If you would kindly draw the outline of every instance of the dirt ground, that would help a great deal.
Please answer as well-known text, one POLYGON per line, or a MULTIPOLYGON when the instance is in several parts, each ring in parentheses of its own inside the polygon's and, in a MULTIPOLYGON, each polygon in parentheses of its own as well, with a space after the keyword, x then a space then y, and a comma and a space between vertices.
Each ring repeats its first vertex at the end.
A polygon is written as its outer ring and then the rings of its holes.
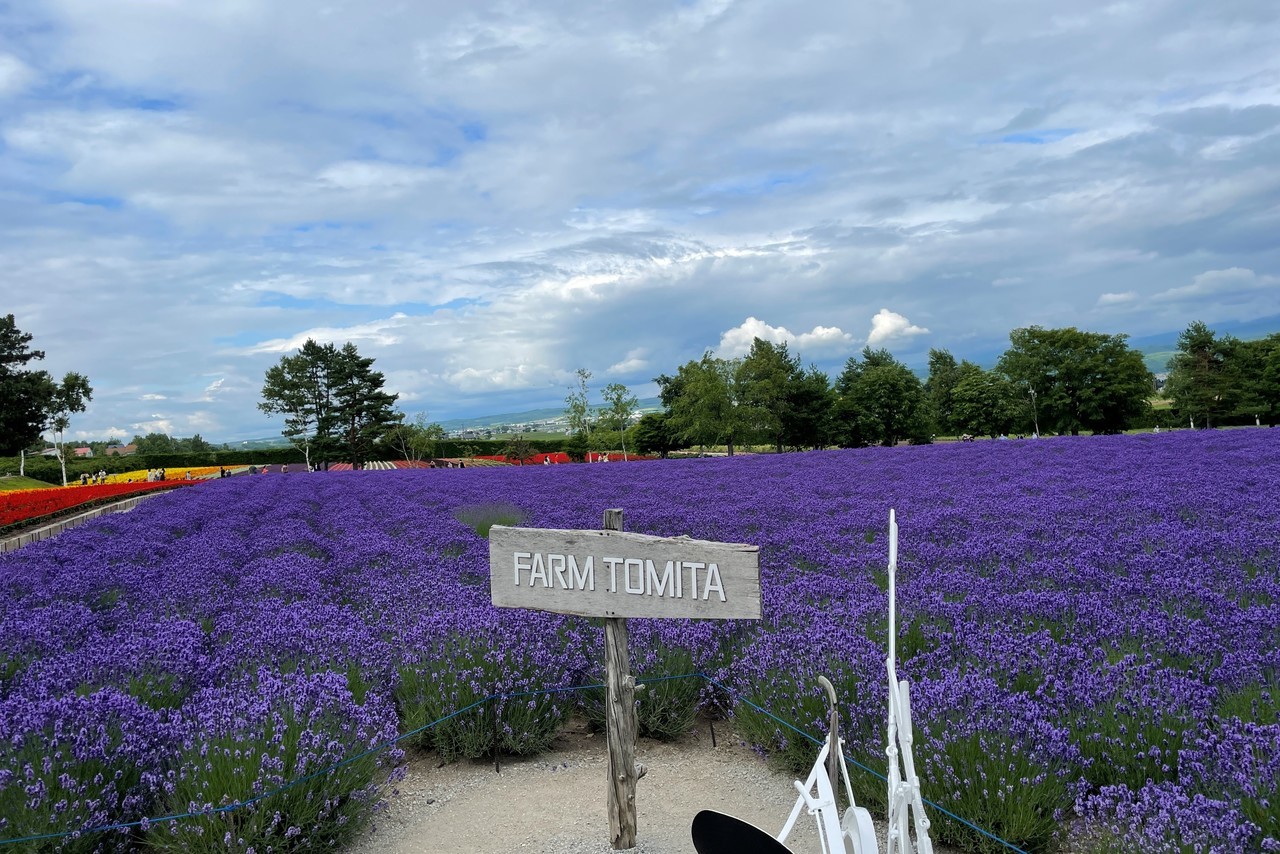
MULTIPOLYGON (((528 759, 503 758, 497 773, 493 763, 465 762, 442 765, 434 754, 413 758, 406 775, 371 829, 349 849, 353 854, 462 854, 504 851, 604 854, 611 851, 606 806, 606 746, 603 734, 592 734, 581 721, 566 727, 552 752, 528 759)), ((637 854, 673 854, 694 851, 690 831, 693 816, 702 809, 712 809, 738 817, 777 836, 797 799, 793 776, 775 770, 738 740, 727 721, 716 723, 716 746, 712 746, 708 724, 703 721, 689 737, 672 744, 641 740, 636 757, 648 770, 637 786, 637 854)), ((821 854, 814 818, 803 811, 786 843, 795 854, 821 854)), ((881 824, 877 833, 883 846, 884 828, 881 824)))

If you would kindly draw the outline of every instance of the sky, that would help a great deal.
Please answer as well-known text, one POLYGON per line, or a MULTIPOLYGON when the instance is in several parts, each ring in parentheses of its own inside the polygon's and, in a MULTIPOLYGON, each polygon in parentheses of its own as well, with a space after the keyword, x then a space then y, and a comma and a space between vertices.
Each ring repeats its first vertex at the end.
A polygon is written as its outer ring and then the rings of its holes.
POLYGON ((1280 4, 1270 0, 1153 0, 1149 2, 806 0, 355 2, 316 0, 0 0, 0 315, 13 313, 52 373, 84 372, 95 393, 67 437, 88 440, 160 432, 221 442, 274 435, 282 423, 257 411, 265 371, 308 339, 352 343, 383 372, 403 411, 437 420, 562 405, 580 367, 592 372, 593 399, 611 381, 651 397, 654 378, 709 350, 727 359, 745 353, 757 335, 832 373, 869 345, 920 368, 933 347, 967 359, 1001 353, 1013 328, 1037 325, 1141 336, 1280 314, 1280 4))

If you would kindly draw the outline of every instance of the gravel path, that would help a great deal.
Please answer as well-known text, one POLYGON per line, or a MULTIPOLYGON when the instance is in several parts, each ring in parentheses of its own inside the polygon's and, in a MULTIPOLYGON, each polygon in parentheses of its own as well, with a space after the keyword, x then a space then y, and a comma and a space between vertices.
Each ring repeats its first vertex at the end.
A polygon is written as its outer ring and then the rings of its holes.
MULTIPOLYGON (((407 775, 372 829, 348 850, 353 854, 462 854, 502 851, 541 852, 560 854, 611 854, 606 807, 606 749, 604 735, 589 733, 583 723, 567 726, 552 752, 528 759, 503 759, 500 773, 495 773, 493 763, 460 762, 441 766, 436 755, 422 755, 411 761, 407 775)), ((648 772, 637 784, 637 854, 690 854, 694 851, 690 834, 691 819, 700 809, 715 809, 735 816, 777 835, 797 798, 791 776, 775 771, 734 736, 727 721, 716 724, 717 746, 713 748, 706 723, 679 743, 670 744, 641 740, 636 753, 648 772)), ((795 854, 821 854, 813 819, 803 813, 787 843, 795 854)))

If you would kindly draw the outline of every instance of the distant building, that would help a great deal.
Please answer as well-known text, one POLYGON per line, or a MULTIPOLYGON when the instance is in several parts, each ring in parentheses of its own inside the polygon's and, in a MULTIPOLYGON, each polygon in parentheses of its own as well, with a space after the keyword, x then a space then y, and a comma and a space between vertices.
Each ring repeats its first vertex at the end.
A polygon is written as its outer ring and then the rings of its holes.
POLYGON ((110 446, 106 447, 104 453, 108 456, 129 456, 136 453, 136 444, 129 444, 120 446, 110 446))
POLYGON ((88 458, 93 456, 93 452, 90 447, 84 446, 86 447, 78 447, 73 449, 74 456, 80 458, 88 458))

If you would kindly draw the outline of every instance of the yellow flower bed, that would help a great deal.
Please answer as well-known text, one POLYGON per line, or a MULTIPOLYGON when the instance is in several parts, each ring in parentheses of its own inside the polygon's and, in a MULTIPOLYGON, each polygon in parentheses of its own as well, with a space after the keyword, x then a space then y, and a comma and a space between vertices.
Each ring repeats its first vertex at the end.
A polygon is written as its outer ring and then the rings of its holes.
MULTIPOLYGON (((186 474, 190 472, 192 479, 201 479, 219 473, 219 466, 201 466, 195 467, 165 468, 165 479, 169 481, 186 479, 186 474)), ((112 483, 140 482, 146 480, 148 472, 145 468, 133 471, 108 475, 105 482, 112 483)))
MULTIPOLYGON (((202 466, 198 467, 166 468, 166 481, 186 480, 186 473, 190 471, 192 480, 205 479, 218 476, 219 466, 202 466)), ((148 471, 143 469, 108 475, 102 483, 109 484, 137 483, 146 481, 148 471)), ((62 489, 57 484, 48 484, 38 487, 27 487, 22 489, 6 490, 8 492, 26 492, 44 489, 62 489)), ((82 485, 78 477, 69 477, 66 489, 77 488, 82 485)), ((224 467, 228 473, 244 470, 247 466, 224 467)), ((92 477, 87 485, 95 485, 99 482, 92 477)))

